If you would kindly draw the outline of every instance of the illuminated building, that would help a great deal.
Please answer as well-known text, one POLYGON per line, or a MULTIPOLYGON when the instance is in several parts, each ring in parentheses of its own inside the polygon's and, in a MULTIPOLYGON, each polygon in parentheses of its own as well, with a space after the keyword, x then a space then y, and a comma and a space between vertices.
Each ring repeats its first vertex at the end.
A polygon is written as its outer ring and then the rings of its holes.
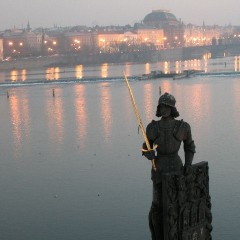
POLYGON ((125 50, 126 51, 130 52, 135 50, 141 46, 141 45, 152 46, 155 48, 153 49, 158 49, 163 48, 164 44, 163 31, 162 29, 158 29, 151 27, 142 27, 135 30, 136 31, 118 32, 106 32, 98 33, 98 40, 97 40, 100 51, 112 53, 115 52, 121 52, 125 50))
POLYGON ((64 48, 66 52, 76 52, 85 51, 94 52, 96 47, 96 33, 94 32, 87 31, 84 31, 80 32, 66 32, 62 35, 65 40, 63 48, 64 48))
POLYGON ((110 53, 115 52, 119 52, 120 45, 125 43, 127 41, 123 41, 125 40, 123 32, 113 32, 108 31, 104 32, 98 33, 97 38, 97 44, 100 50, 100 52, 108 52, 110 53))
POLYGON ((24 30, 14 28, 14 29, 6 31, 3 34, 3 42, 4 56, 6 57, 10 56, 13 57, 28 56, 35 55, 39 55, 42 45, 42 34, 36 33, 31 31, 31 29, 28 22, 28 26, 27 29, 22 29, 24 30))
POLYGON ((146 28, 140 28, 136 30, 137 34, 137 38, 140 43, 147 43, 152 44, 157 47, 156 48, 156 49, 160 49, 164 48, 164 36, 163 29, 151 28, 153 27, 148 28, 144 27, 146 28))
POLYGON ((164 37, 164 48, 180 47, 184 45, 184 25, 179 21, 176 18, 173 14, 168 11, 164 10, 153 10, 152 12, 146 15, 143 21, 144 26, 150 26, 159 29, 163 29, 164 37))
POLYGON ((220 38, 222 30, 220 27, 214 26, 205 26, 203 23, 203 26, 197 26, 190 24, 188 24, 185 28, 184 36, 185 44, 186 47, 193 46, 213 45, 212 44, 213 39, 219 40, 218 39, 220 38))

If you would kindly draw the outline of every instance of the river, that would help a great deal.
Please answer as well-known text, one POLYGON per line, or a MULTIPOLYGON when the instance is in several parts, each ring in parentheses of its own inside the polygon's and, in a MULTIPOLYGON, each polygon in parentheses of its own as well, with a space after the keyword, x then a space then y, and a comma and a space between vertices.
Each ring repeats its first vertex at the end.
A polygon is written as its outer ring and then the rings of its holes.
MULTIPOLYGON (((138 132, 138 127, 127 89, 124 81, 99 81, 93 82, 58 84, 24 85, 20 87, 10 86, 0 86, 0 109, 1 115, 0 136, 0 192, 1 240, 96 240, 127 240, 132 239, 143 240, 150 239, 147 216, 151 203, 152 193, 150 175, 151 164, 141 155, 142 136, 138 132)), ((239 148, 240 136, 240 75, 223 76, 201 76, 175 81, 171 79, 160 79, 141 81, 134 80, 130 82, 144 126, 154 119, 160 88, 164 92, 171 92, 176 98, 180 117, 190 124, 197 149, 194 162, 208 161, 210 169, 210 192, 212 200, 213 226, 213 240, 238 240, 240 233, 238 221, 240 216, 239 200, 240 196, 239 186, 240 174, 239 148)), ((145 73, 164 67, 164 63, 140 64, 108 65, 104 75, 103 66, 82 67, 83 76, 119 76, 125 71, 128 75, 145 73)), ((204 65, 204 60, 200 61, 199 69, 203 70, 204 66, 212 71, 239 71, 239 57, 235 58, 208 60, 208 66, 204 65)), ((19 77, 14 81, 29 81, 33 77, 45 78, 46 74, 35 71, 24 80, 19 77)), ((64 74, 75 75, 75 69, 60 69, 64 74)), ((1 83, 12 73, 6 72, 1 74, 1 83)), ((176 61, 170 68, 176 69, 176 61)), ((179 155, 183 156, 182 149, 179 155)), ((184 68, 183 62, 180 68, 184 68)))

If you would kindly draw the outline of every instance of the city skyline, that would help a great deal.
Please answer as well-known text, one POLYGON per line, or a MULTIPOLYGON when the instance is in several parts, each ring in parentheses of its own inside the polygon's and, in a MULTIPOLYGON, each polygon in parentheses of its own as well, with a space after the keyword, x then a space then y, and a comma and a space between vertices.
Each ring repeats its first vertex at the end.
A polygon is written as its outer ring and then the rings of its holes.
POLYGON ((53 0, 48 1, 44 0, 10 0, 0 3, 1 14, 0 17, 0 30, 10 29, 14 27, 19 28, 25 28, 29 20, 32 28, 43 27, 51 27, 55 25, 65 27, 63 26, 85 25, 90 27, 97 25, 103 26, 110 25, 124 25, 128 24, 132 25, 143 20, 144 17, 153 10, 163 9, 168 10, 175 15, 177 19, 181 19, 185 24, 189 23, 201 25, 204 21, 206 25, 226 25, 230 24, 235 25, 240 25, 240 16, 236 7, 238 3, 237 0, 231 0, 223 2, 219 6, 219 1, 215 0, 210 1, 204 0, 200 2, 185 0, 178 1, 174 0, 170 2, 166 0, 159 1, 155 0, 148 1, 146 0, 132 0, 130 1, 124 0, 116 2, 112 0, 104 0, 100 1, 90 0, 86 1, 80 0, 57 1, 53 0))

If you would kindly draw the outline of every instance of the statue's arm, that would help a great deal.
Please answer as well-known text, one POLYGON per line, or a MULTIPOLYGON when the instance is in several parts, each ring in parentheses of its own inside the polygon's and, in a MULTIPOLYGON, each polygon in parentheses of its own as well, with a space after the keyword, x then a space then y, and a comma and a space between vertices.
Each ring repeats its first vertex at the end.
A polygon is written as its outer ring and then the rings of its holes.
POLYGON ((191 166, 190 165, 192 164, 195 152, 196 147, 194 142, 192 138, 191 129, 190 125, 187 123, 184 124, 185 130, 185 136, 183 141, 184 145, 185 159, 185 165, 191 166))
MULTIPOLYGON (((146 129, 146 133, 151 149, 153 149, 154 140, 156 137, 156 123, 157 122, 153 121, 149 124, 148 125, 146 129)), ((154 150, 150 150, 148 151, 142 151, 142 155, 144 155, 147 159, 152 160, 155 158, 155 152, 154 150)), ((144 141, 142 148, 143 149, 147 150, 147 147, 145 142, 144 141)))

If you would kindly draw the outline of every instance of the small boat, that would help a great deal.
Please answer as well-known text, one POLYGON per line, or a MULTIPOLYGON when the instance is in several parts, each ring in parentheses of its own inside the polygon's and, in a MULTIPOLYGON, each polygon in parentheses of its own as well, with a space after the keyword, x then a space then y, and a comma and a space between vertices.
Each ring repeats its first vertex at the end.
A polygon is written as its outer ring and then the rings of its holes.
POLYGON ((177 73, 175 72, 165 73, 161 71, 151 71, 151 73, 147 74, 141 74, 143 75, 139 77, 139 80, 153 79, 164 78, 173 78, 177 73))
POLYGON ((192 69, 194 70, 185 70, 181 73, 180 74, 176 74, 173 78, 173 80, 183 79, 184 78, 188 78, 194 76, 195 76, 196 73, 203 72, 200 70, 196 70, 192 69))
POLYGON ((181 73, 172 72, 166 73, 165 73, 161 71, 152 71, 148 74, 143 74, 139 77, 137 78, 140 80, 157 79, 160 78, 173 78, 175 80, 179 79, 186 78, 193 76, 197 73, 202 72, 201 70, 185 70, 181 73))
POLYGON ((187 72, 184 72, 180 73, 174 76, 173 79, 174 80, 182 79, 185 78, 189 77, 188 73, 187 72))

